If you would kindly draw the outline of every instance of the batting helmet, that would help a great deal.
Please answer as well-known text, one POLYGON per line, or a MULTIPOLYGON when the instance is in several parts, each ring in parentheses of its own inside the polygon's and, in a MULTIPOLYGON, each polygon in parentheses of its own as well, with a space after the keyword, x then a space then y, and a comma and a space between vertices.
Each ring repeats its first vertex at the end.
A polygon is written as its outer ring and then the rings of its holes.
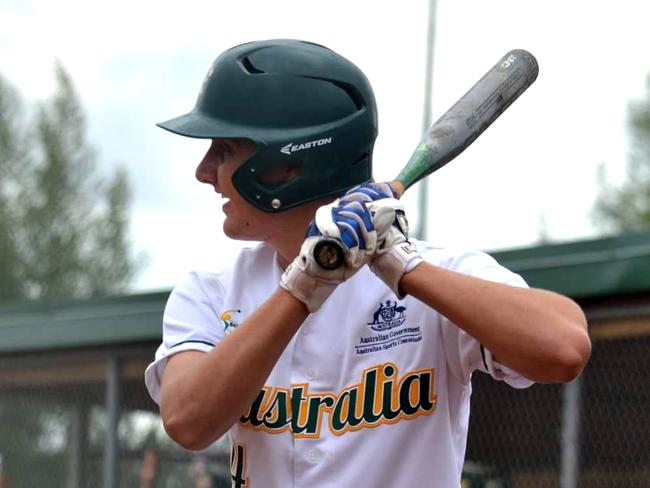
POLYGON ((246 138, 256 143, 256 152, 233 173, 232 181, 235 187, 244 198, 259 209, 269 212, 281 211, 322 197, 338 195, 353 186, 371 180, 372 151, 377 132, 377 112, 373 91, 367 78, 354 64, 326 47, 309 42, 293 40, 269 40, 242 44, 224 52, 215 60, 206 77, 193 111, 157 125, 179 135, 197 138, 246 138), (264 174, 277 166, 286 164, 299 169, 291 180, 266 184, 264 174))

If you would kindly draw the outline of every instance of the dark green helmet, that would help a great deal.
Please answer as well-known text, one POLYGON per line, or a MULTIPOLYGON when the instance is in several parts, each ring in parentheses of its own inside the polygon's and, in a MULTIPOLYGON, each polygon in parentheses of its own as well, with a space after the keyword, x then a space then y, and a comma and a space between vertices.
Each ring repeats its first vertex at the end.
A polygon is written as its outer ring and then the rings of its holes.
POLYGON ((373 91, 367 78, 354 64, 326 47, 308 42, 293 40, 270 40, 243 44, 225 51, 214 62, 205 79, 194 109, 187 114, 158 124, 162 128, 181 135, 198 138, 245 138, 256 142, 257 150, 233 175, 232 181, 239 193, 257 208, 270 212, 281 211, 322 197, 338 195, 353 186, 371 180, 372 151, 377 132, 377 112, 373 91), (280 164, 299 169, 295 178, 279 183, 268 183, 263 174, 280 164))

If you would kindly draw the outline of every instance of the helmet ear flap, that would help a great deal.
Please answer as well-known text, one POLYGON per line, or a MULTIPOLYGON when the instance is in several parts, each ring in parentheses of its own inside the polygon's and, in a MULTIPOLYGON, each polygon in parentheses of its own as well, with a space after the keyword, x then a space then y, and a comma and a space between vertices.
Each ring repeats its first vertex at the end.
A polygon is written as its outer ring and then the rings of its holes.
POLYGON ((299 177, 304 163, 300 160, 286 160, 275 163, 256 174, 255 178, 258 183, 269 190, 274 190, 294 180, 299 177))

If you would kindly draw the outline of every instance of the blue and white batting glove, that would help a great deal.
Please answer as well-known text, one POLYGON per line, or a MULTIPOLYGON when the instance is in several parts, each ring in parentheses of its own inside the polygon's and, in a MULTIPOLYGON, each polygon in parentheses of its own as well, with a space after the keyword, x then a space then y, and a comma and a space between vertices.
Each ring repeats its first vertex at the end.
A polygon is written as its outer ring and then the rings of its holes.
POLYGON ((398 298, 403 299, 404 295, 399 288, 399 284, 403 276, 420 264, 423 260, 415 247, 408 239, 408 225, 403 204, 399 201, 391 187, 388 183, 366 183, 349 190, 339 201, 344 202, 356 201, 365 203, 366 207, 370 210, 377 233, 377 250, 370 262, 370 269, 390 287, 398 298))
POLYGON ((331 213, 325 207, 318 210, 315 219, 315 226, 322 236, 336 238, 344 242, 346 262, 351 266, 359 267, 366 263, 375 255, 378 244, 378 237, 384 234, 393 223, 396 217, 395 211, 403 208, 402 204, 395 198, 395 194, 388 183, 364 183, 348 191, 335 202, 331 208, 331 213))
POLYGON ((301 247, 299 254, 283 273, 280 286, 305 304, 310 313, 316 312, 338 285, 352 276, 364 265, 369 262, 377 247, 377 236, 369 211, 365 206, 353 203, 343 207, 337 205, 338 201, 318 209, 308 231, 307 236, 301 247), (329 270, 322 268, 314 259, 314 247, 325 237, 335 238, 344 243, 345 263, 340 268, 329 270))
POLYGON ((376 230, 378 241, 382 237, 395 220, 396 216, 396 211, 403 211, 403 206, 396 196, 394 191, 388 183, 365 183, 351 189, 339 199, 340 205, 347 205, 353 202, 359 202, 364 204, 370 211, 372 218, 373 224, 376 230))
POLYGON ((305 240, 298 256, 285 271, 279 285, 305 304, 310 312, 315 312, 340 283, 348 279, 373 258, 377 250, 377 231, 384 233, 394 219, 394 212, 388 205, 376 212, 369 211, 367 203, 379 199, 386 199, 387 195, 374 190, 369 191, 362 189, 355 196, 350 192, 331 204, 319 208, 310 226, 305 240), (330 270, 323 269, 314 259, 314 247, 323 238, 334 238, 343 243, 345 259, 344 265, 338 269, 330 270), (380 228, 376 229, 376 220, 380 228))
POLYGON ((385 212, 384 207, 391 207, 395 216, 392 224, 382 233, 378 234, 378 250, 369 265, 371 269, 395 294, 400 300, 406 295, 399 289, 399 284, 403 276, 424 261, 416 248, 408 239, 408 224, 402 203, 395 204, 391 199, 384 199, 373 202, 368 205, 370 211, 376 213, 385 212))
POLYGON ((339 202, 343 205, 352 201, 358 201, 368 203, 387 198, 395 198, 396 196, 389 183, 376 183, 365 183, 352 188, 339 198, 339 202))

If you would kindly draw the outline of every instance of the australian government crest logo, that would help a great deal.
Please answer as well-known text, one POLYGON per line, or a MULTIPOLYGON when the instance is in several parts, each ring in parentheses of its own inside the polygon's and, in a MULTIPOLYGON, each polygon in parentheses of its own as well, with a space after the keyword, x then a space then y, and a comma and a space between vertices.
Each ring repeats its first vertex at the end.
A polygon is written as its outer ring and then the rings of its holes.
POLYGON ((406 314, 407 310, 405 306, 399 305, 395 301, 388 300, 381 302, 372 317, 372 321, 366 323, 375 333, 369 336, 361 336, 359 342, 355 347, 357 355, 380 351, 384 351, 403 344, 418 342, 422 340, 422 333, 419 325, 409 327, 406 323, 407 318, 406 314))
POLYGON ((388 300, 384 303, 380 303, 379 307, 373 316, 373 321, 367 324, 371 327, 370 328, 376 331, 382 331, 402 325, 406 319, 405 314, 406 308, 403 306, 397 306, 396 302, 388 300))

